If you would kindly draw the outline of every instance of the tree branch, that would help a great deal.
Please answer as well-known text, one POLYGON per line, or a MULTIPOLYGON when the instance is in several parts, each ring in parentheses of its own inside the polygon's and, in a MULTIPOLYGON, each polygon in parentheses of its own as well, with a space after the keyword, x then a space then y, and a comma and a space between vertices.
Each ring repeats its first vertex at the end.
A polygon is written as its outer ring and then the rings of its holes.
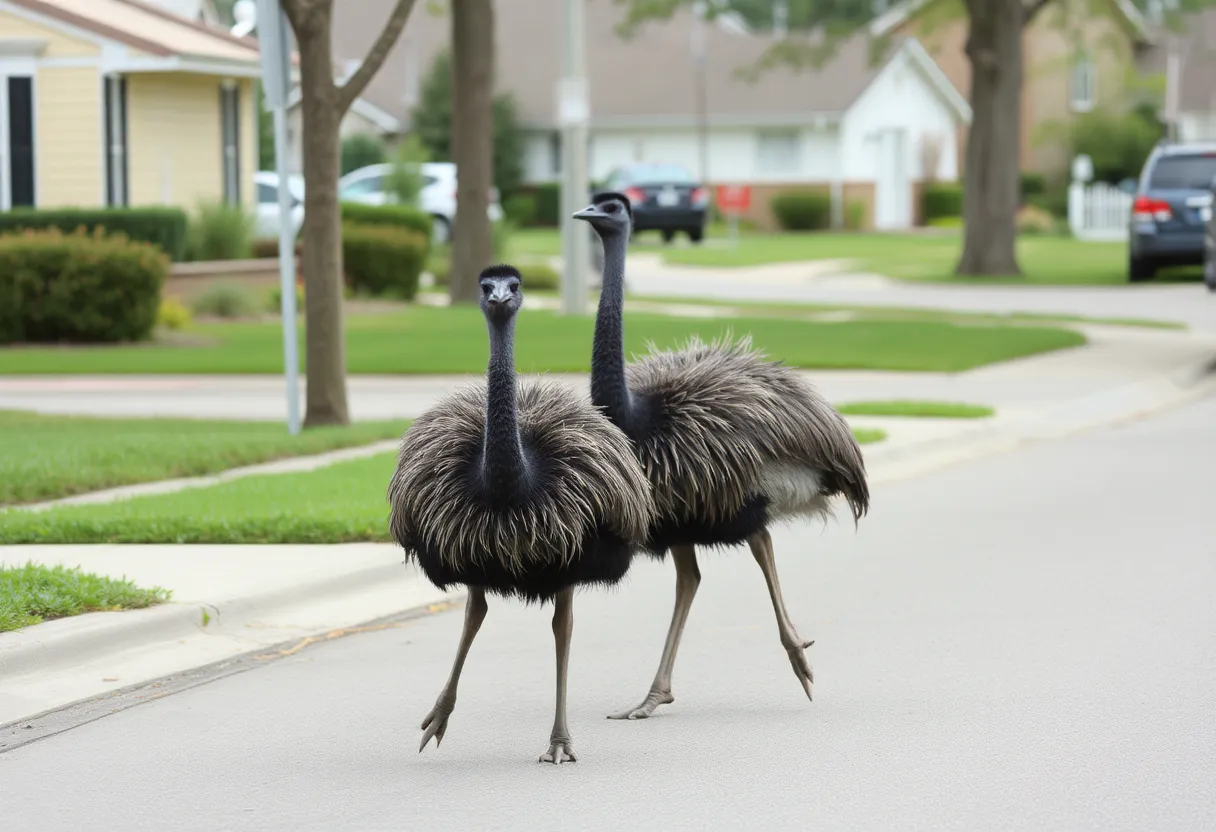
POLYGON ((1033 0, 1025 7, 1023 22, 1023 26, 1028 26, 1042 9, 1046 6, 1050 4, 1053 0, 1033 0))
POLYGON ((339 112, 344 114, 380 68, 397 41, 407 22, 415 0, 398 0, 395 7, 378 38, 357 70, 338 90, 337 104, 339 112))

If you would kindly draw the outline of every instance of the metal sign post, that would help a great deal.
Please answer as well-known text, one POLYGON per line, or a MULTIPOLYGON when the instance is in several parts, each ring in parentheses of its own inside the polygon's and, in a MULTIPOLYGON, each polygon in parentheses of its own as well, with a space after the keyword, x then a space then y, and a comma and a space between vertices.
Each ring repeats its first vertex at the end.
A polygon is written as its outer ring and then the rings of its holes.
POLYGON ((257 27, 262 69, 262 84, 267 104, 273 112, 275 154, 280 216, 279 233, 279 251, 282 316, 289 433, 293 435, 300 433, 299 390, 299 360, 298 356, 294 229, 291 219, 293 198, 289 188, 287 110, 287 101, 291 87, 290 58, 290 27, 278 0, 257 0, 257 27))
POLYGON ((562 129, 562 157, 561 220, 563 264, 562 295, 564 314, 585 314, 588 290, 587 281, 591 239, 585 224, 572 218, 572 214, 585 207, 590 197, 587 168, 587 155, 589 104, 585 64, 585 39, 582 0, 565 0, 563 77, 557 85, 559 123, 562 129))

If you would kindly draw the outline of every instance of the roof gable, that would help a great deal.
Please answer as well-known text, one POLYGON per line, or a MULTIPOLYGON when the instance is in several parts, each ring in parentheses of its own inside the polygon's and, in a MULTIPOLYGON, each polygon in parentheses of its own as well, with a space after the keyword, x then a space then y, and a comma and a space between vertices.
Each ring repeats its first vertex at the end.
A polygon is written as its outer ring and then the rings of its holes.
MULTIPOLYGON (((905 0, 894 5, 885 12, 874 19, 868 28, 871 35, 875 37, 883 37, 894 33, 897 28, 934 0, 905 0)), ((1130 0, 1108 0, 1111 12, 1118 21, 1122 23, 1136 41, 1143 43, 1152 43, 1154 38, 1142 14, 1130 0)))

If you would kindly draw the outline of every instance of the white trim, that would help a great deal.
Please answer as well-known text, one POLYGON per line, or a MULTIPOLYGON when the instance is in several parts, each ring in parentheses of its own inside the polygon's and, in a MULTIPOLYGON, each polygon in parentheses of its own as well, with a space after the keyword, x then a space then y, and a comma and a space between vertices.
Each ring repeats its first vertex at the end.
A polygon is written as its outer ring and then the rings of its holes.
POLYGON ((168 57, 133 57, 109 67, 109 71, 127 74, 149 72, 166 72, 191 73, 239 78, 261 78, 261 63, 254 62, 248 63, 179 56, 168 57))
MULTIPOLYGON (((894 33, 897 28, 923 8, 930 0, 905 0, 905 2, 898 3, 876 18, 869 25, 869 34, 873 37, 883 37, 894 33)), ((1149 31, 1143 16, 1130 0, 1110 0, 1114 10, 1121 15, 1134 31, 1134 36, 1143 42, 1149 44, 1155 43, 1156 39, 1149 31)))
MULTIPOLYGON (((709 115, 706 123, 709 128, 798 127, 824 129, 839 123, 845 116, 844 112, 813 111, 802 113, 777 113, 709 115)), ((629 129, 688 128, 696 126, 697 120, 694 114, 670 116, 626 116, 592 117, 588 123, 589 128, 602 130, 629 129)), ((520 124, 524 130, 549 132, 559 129, 552 121, 526 121, 520 124)))
POLYGON ((49 44, 49 40, 41 38, 0 38, 0 56, 7 57, 36 57, 41 55, 49 44))
POLYGON ((103 45, 108 39, 90 30, 81 28, 56 18, 33 11, 23 6, 0 0, 0 10, 40 27, 47 28, 60 32, 70 37, 99 46, 103 45))
POLYGON ((108 169, 107 161, 110 150, 106 142, 106 110, 107 74, 99 72, 98 76, 99 92, 99 104, 98 141, 101 151, 101 197, 99 205, 104 208, 108 205, 109 185, 107 173, 108 169))
POLYGON ((33 56, 0 56, 0 77, 15 76, 35 76, 38 64, 33 56))
POLYGON ((1070 110, 1075 113, 1085 113, 1090 112, 1096 107, 1096 98, 1097 70, 1094 62, 1087 52, 1081 51, 1076 54, 1070 68, 1067 82, 1069 105, 1070 110), (1085 90, 1081 89, 1083 79, 1085 90))
POLYGON ((8 98, 8 78, 13 77, 30 78, 31 108, 31 145, 33 149, 32 169, 33 193, 33 209, 38 206, 41 189, 39 171, 40 155, 38 151, 38 120, 36 63, 33 57, 8 57, 0 57, 0 210, 12 210, 12 191, 9 103, 8 98))
POLYGON ((899 51, 907 56, 917 68, 919 68, 932 88, 938 92, 963 123, 970 124, 972 117, 972 112, 969 102, 957 89, 918 39, 910 38, 904 42, 899 51))

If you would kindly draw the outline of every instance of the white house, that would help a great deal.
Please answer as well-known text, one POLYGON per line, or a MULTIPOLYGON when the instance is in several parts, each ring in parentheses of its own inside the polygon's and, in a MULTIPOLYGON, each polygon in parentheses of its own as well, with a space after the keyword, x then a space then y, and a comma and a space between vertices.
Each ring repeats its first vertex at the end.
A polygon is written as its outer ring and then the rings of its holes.
MULTIPOLYGON (((970 121, 969 106, 916 39, 897 40, 879 60, 871 60, 871 40, 863 35, 838 44, 831 57, 813 70, 772 69, 750 84, 737 71, 755 63, 775 41, 775 36, 699 22, 690 11, 679 11, 668 21, 650 23, 630 39, 619 38, 614 31, 623 9, 611 0, 588 0, 585 11, 590 102, 589 157, 593 178, 604 178, 614 166, 634 161, 680 162, 709 184, 751 184, 754 218, 767 221, 769 197, 791 186, 821 188, 866 205, 868 222, 883 229, 907 228, 916 222, 916 190, 924 179, 955 180, 958 172, 958 127, 970 121), (696 47, 704 48, 704 107, 699 107, 696 47), (703 123, 708 153, 702 168, 699 129, 703 123), (924 169, 931 156, 937 170, 924 169)), ((559 178, 560 151, 556 88, 561 72, 562 0, 511 0, 511 12, 496 17, 497 87, 514 95, 527 131, 526 178, 535 183, 559 178)), ((398 44, 343 127, 346 133, 367 130, 390 135, 409 129, 409 112, 418 99, 419 83, 436 53, 450 42, 450 23, 440 3, 418 4, 398 44)), ((338 0, 334 20, 335 60, 357 61, 369 50, 394 0, 338 0), (361 14, 341 13, 357 5, 361 14)))

